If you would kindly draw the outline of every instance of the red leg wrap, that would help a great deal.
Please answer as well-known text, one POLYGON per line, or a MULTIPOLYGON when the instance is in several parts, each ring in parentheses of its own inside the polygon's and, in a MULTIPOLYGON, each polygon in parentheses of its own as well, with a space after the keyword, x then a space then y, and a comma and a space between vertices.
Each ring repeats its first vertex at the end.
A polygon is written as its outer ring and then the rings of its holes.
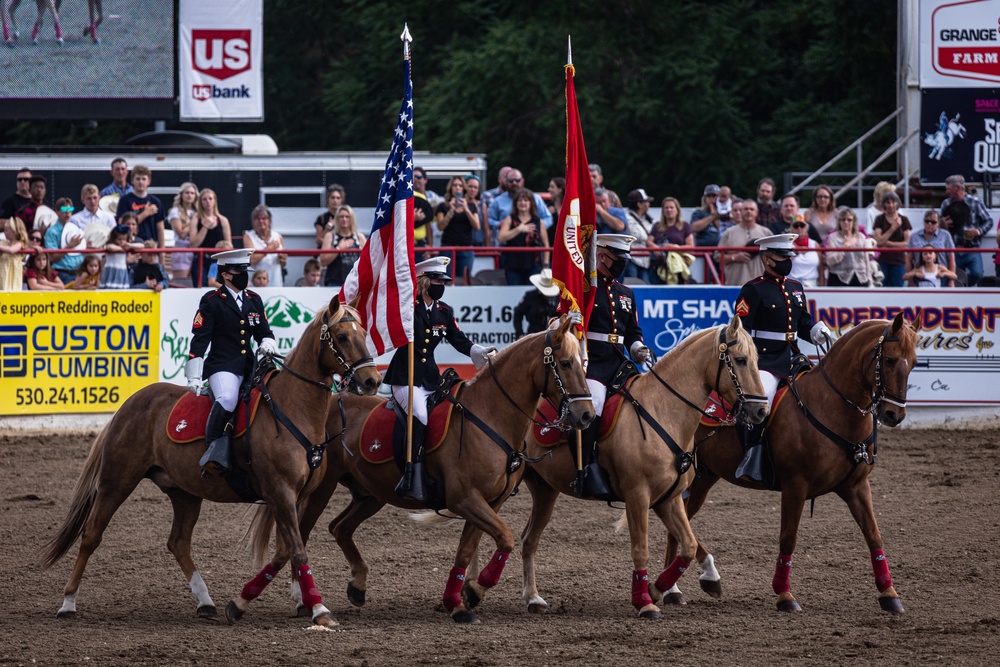
POLYGON ((306 608, 310 610, 316 605, 322 603, 321 596, 315 585, 312 575, 310 566, 306 563, 295 569, 295 577, 299 584, 303 603, 306 608))
POLYGON ((657 590, 664 592, 673 587, 692 562, 677 556, 673 561, 658 577, 655 583, 657 590))
POLYGON ((652 601, 648 591, 648 574, 647 570, 633 570, 632 579, 632 591, 631 595, 633 605, 638 611, 647 605, 652 604, 652 601))
POLYGON ((461 591, 465 581, 466 570, 461 568, 451 568, 442 600, 444 607, 450 612, 462 603, 461 591))
POLYGON ((487 565, 481 572, 477 580, 480 585, 489 588, 495 586, 499 581, 506 563, 510 557, 510 553, 505 553, 497 550, 487 565))
POLYGON ((269 562, 255 577, 244 586, 241 592, 241 597, 245 600, 252 600, 259 596, 266 586, 271 582, 278 572, 269 562))
POLYGON ((871 560, 877 588, 881 593, 893 585, 892 579, 888 564, 882 549, 871 552, 871 560))
POLYGON ((779 555, 775 569, 775 573, 772 582, 772 589, 775 594, 779 594, 790 591, 790 571, 792 563, 792 557, 789 555, 779 555))

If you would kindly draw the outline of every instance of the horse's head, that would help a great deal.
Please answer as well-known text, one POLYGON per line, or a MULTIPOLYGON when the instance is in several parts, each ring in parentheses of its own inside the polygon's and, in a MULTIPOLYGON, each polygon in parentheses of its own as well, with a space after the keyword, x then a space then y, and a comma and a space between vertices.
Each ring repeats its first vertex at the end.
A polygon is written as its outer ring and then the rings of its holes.
POLYGON ((565 314, 546 331, 535 335, 544 337, 542 395, 559 402, 558 411, 563 421, 576 429, 585 429, 597 417, 586 380, 580 343, 572 330, 572 320, 565 314))
POLYGON ((721 329, 718 341, 719 362, 714 381, 716 390, 724 400, 734 406, 735 417, 753 424, 761 424, 770 412, 758 368, 758 354, 752 338, 742 325, 739 315, 734 315, 726 329, 721 329), (720 379, 724 367, 728 372, 730 382, 720 379))
POLYGON ((896 426, 905 419, 908 378, 917 361, 916 352, 917 334, 913 326, 903 320, 902 313, 898 313, 889 325, 883 326, 869 358, 865 362, 865 374, 872 389, 873 409, 879 421, 890 427, 896 426))
POLYGON ((344 384, 352 391, 359 394, 370 395, 375 394, 381 381, 380 375, 366 345, 366 334, 357 311, 350 306, 340 303, 338 297, 334 296, 327 307, 317 317, 320 322, 318 363, 326 375, 339 374, 344 384))

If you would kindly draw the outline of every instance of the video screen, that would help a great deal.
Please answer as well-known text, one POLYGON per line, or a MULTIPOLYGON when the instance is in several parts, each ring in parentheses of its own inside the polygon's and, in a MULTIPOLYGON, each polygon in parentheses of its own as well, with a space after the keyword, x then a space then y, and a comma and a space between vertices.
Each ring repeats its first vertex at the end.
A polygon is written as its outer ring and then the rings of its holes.
POLYGON ((175 0, 150 0, 140 3, 115 0, 0 0, 3 23, 3 43, 0 47, 0 118, 29 120, 150 119, 174 118, 175 26, 175 0))

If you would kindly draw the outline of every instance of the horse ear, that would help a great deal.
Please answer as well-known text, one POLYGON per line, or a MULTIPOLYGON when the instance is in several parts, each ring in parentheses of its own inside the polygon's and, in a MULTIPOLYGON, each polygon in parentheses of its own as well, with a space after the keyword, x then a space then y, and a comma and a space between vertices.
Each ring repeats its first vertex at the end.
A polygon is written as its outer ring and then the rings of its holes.
POLYGON ((896 335, 901 329, 905 323, 902 312, 898 312, 893 320, 890 331, 890 335, 896 335))
POLYGON ((558 333, 560 336, 564 335, 572 325, 572 320, 569 315, 564 314, 560 318, 559 322, 558 333))
POLYGON ((734 314, 727 328, 727 338, 730 340, 734 340, 737 336, 738 332, 742 329, 742 321, 739 315, 734 314))
POLYGON ((336 313, 340 307, 339 294, 335 294, 332 298, 330 302, 328 307, 331 314, 336 313))

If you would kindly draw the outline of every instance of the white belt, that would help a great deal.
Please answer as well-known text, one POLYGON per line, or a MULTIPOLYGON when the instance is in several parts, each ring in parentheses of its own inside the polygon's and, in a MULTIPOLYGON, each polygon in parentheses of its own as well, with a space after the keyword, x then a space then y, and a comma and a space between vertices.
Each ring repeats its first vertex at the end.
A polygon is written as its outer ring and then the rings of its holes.
POLYGON ((751 337, 756 338, 771 340, 791 342, 795 340, 796 336, 795 332, 790 332, 784 333, 761 330, 749 330, 751 337))
POLYGON ((591 332, 587 332, 586 337, 589 340, 611 343, 612 344, 624 344, 624 336, 615 333, 610 334, 591 332))

